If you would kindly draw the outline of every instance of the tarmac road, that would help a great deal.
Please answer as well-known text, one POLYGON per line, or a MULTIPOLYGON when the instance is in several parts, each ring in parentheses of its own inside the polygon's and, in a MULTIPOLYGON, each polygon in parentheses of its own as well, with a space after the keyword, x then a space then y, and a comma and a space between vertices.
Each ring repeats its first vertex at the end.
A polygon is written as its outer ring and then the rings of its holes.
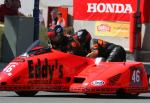
POLYGON ((124 103, 149 103, 150 101, 150 93, 141 94, 138 98, 121 98, 117 97, 114 95, 106 95, 94 97, 89 97, 85 95, 81 94, 64 93, 58 93, 44 92, 40 92, 34 97, 21 97, 17 96, 14 92, 10 92, 0 91, 0 103, 121 103, 119 102, 124 103))

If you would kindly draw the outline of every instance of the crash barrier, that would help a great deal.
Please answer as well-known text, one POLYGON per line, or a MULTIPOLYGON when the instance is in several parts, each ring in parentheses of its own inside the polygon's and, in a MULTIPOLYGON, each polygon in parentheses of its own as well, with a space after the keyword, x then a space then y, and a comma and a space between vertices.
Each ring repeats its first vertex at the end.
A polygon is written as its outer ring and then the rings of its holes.
POLYGON ((14 57, 19 55, 25 51, 30 44, 32 44, 33 40, 34 28, 34 19, 32 17, 16 16, 6 16, 5 19, 4 26, 5 24, 4 32, 4 36, 2 42, 2 62, 10 62, 14 57))

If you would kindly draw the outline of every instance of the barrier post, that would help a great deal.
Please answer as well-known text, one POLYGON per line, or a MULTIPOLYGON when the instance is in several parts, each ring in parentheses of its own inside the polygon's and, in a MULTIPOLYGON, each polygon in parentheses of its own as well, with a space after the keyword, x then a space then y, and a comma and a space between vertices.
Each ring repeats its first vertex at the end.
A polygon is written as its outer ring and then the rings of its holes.
POLYGON ((137 5, 136 12, 131 14, 130 25, 130 36, 129 43, 130 41, 129 45, 130 43, 129 50, 132 54, 133 52, 134 60, 137 61, 138 59, 138 53, 141 49, 141 25, 142 27, 141 19, 140 4, 140 0, 137 0, 137 5))

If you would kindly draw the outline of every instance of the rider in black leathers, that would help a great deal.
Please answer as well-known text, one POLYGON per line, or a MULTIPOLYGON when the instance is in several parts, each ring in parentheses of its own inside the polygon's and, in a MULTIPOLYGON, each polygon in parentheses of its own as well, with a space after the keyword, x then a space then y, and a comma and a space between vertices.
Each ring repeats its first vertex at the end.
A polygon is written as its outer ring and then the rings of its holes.
POLYGON ((90 43, 92 38, 90 33, 85 29, 81 29, 79 30, 75 33, 73 37, 74 37, 75 40, 79 41, 80 45, 84 50, 85 54, 85 56, 91 51, 90 48, 90 43))
POLYGON ((52 48, 59 50, 63 52, 66 52, 81 56, 85 56, 86 55, 84 50, 80 44, 81 43, 77 40, 73 38, 75 37, 71 36, 65 36, 63 30, 63 28, 59 25, 58 25, 53 28, 51 28, 48 30, 49 44, 53 45, 52 46, 52 48))

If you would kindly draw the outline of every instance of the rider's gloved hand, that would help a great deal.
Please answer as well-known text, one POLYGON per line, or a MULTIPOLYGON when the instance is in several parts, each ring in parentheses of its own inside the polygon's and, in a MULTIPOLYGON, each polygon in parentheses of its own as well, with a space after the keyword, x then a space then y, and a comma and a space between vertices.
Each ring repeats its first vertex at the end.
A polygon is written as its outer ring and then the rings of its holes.
POLYGON ((85 57, 94 58, 98 57, 98 50, 94 50, 90 53, 86 55, 88 56, 85 57))

